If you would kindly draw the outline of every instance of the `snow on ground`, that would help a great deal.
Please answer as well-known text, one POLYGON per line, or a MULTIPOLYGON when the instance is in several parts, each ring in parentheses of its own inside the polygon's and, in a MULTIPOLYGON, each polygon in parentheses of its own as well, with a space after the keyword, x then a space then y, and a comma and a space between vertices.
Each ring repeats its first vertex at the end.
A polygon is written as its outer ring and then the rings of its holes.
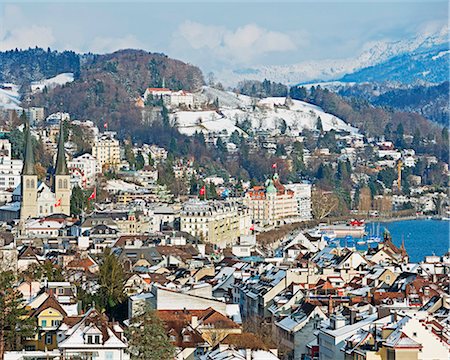
POLYGON ((244 95, 238 94, 228 91, 224 91, 209 87, 204 86, 201 93, 199 97, 200 102, 208 102, 213 103, 217 99, 219 99, 219 104, 221 108, 236 108, 250 106, 252 103, 252 97, 244 95))
POLYGON ((39 81, 33 82, 31 84, 31 88, 32 92, 43 91, 44 87, 51 88, 55 87, 58 85, 63 85, 67 83, 75 81, 74 80, 74 74, 72 73, 61 73, 51 78, 39 81))
POLYGON ((20 104, 20 99, 19 88, 16 84, 5 83, 0 85, 0 108, 9 109, 14 110, 21 109, 20 104))
POLYGON ((251 97, 204 87, 201 96, 208 96, 209 101, 219 100, 220 111, 179 111, 171 115, 171 120, 178 128, 181 133, 192 136, 197 130, 207 134, 225 132, 229 135, 236 130, 243 132, 235 125, 246 120, 251 121, 252 129, 271 130, 278 129, 284 120, 288 128, 287 132, 296 135, 304 129, 316 129, 318 118, 320 117, 324 131, 330 131, 331 129, 348 131, 355 134, 359 130, 351 126, 341 119, 325 112, 318 106, 301 101, 288 99, 284 97, 272 97, 261 99, 256 99, 251 97))

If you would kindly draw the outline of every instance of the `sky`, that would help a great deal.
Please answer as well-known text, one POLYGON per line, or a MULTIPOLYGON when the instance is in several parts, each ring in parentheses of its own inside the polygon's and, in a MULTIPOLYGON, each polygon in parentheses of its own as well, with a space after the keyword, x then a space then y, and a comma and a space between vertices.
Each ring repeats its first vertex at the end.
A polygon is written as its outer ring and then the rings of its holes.
POLYGON ((448 25, 448 1, 384 1, 370 2, 362 0, 349 2, 339 1, 291 1, 285 2, 229 1, 225 2, 213 1, 167 1, 163 2, 149 1, 126 2, 100 1, 49 2, 37 1, 32 2, 18 1, 0 4, 0 50, 38 46, 60 50, 70 49, 79 52, 105 53, 124 48, 139 48, 154 52, 162 52, 170 56, 200 66, 205 72, 226 68, 243 68, 260 65, 285 65, 309 60, 336 59, 356 57, 375 41, 393 41, 411 38, 419 33, 432 32, 448 25))

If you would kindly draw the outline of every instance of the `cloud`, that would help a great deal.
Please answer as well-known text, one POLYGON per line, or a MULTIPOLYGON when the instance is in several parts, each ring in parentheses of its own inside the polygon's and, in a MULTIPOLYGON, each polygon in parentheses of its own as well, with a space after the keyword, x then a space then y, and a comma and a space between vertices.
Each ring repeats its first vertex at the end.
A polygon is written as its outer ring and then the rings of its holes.
POLYGON ((113 37, 95 37, 92 41, 88 46, 90 51, 96 53, 108 53, 113 52, 117 50, 130 48, 137 49, 146 48, 134 35, 125 35, 127 36, 117 38, 113 37))
POLYGON ((15 5, 9 4, 4 6, 2 15, 0 19, 0 51, 8 50, 18 48, 24 49, 37 46, 45 48, 55 44, 55 37, 51 28, 47 26, 38 25, 21 26, 17 24, 25 24, 29 23, 25 18, 20 8, 15 5))
POLYGON ((197 22, 187 21, 180 25, 174 35, 176 46, 187 45, 193 49, 198 50, 208 50, 215 55, 223 58, 231 62, 249 63, 259 57, 270 53, 291 51, 296 49, 297 45, 293 40, 290 35, 281 32, 273 31, 263 28, 255 24, 248 24, 234 30, 230 30, 224 27, 219 26, 205 25, 197 22))

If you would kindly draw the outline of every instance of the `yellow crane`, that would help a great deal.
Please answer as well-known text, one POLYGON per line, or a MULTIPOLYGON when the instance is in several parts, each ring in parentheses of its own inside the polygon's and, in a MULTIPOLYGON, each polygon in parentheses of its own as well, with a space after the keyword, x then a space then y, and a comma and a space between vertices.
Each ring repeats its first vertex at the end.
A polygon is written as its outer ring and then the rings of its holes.
POLYGON ((401 188, 401 182, 402 168, 403 162, 400 160, 398 160, 397 165, 398 174, 397 183, 397 187, 399 191, 401 188))

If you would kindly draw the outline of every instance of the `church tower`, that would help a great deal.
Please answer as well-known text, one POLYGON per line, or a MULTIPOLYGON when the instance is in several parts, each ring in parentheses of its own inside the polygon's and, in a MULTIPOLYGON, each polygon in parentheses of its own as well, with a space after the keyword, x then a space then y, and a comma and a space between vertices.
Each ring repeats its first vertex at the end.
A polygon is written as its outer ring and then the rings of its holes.
POLYGON ((21 198, 20 219, 25 220, 29 218, 37 217, 37 212, 38 208, 37 201, 37 195, 38 179, 34 165, 34 155, 32 146, 32 142, 29 124, 25 124, 25 155, 21 178, 21 198))
POLYGON ((56 213, 62 213, 70 216, 70 202, 71 196, 70 177, 67 165, 65 154, 64 145, 64 140, 63 123, 61 120, 60 125, 59 136, 55 172, 54 180, 53 184, 56 201, 54 211, 56 213))

